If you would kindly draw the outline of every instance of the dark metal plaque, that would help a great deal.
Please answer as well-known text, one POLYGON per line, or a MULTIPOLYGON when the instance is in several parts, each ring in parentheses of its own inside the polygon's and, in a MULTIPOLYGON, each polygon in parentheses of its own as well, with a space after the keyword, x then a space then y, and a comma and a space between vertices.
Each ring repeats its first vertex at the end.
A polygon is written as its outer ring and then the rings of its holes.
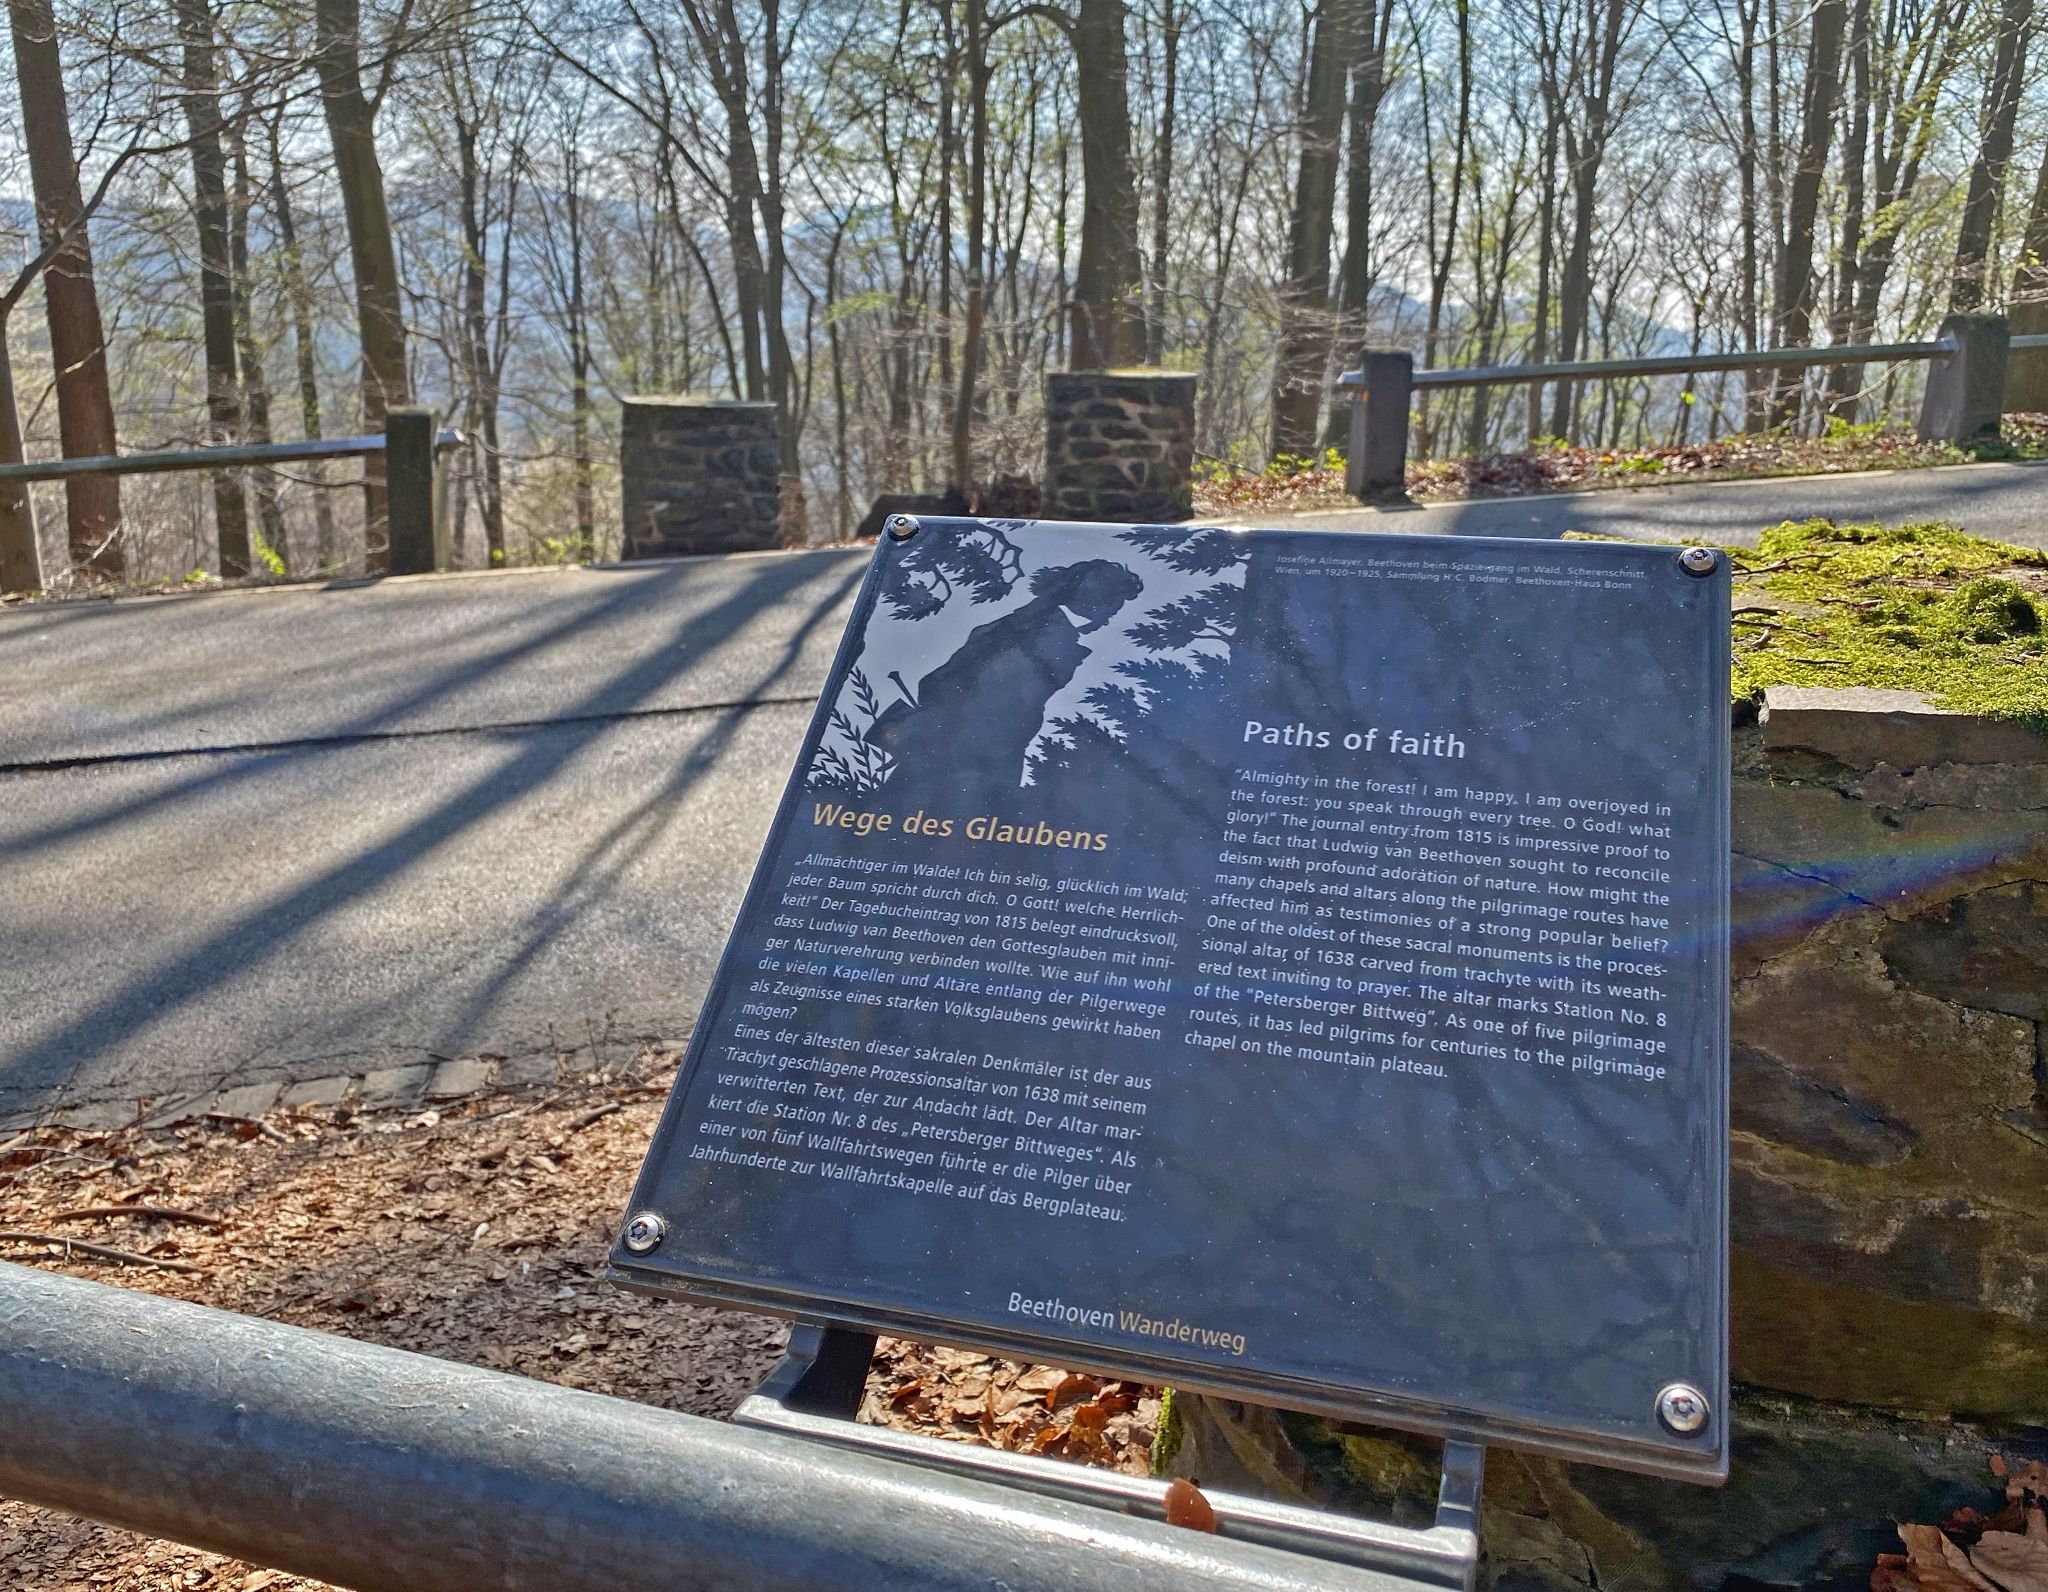
POLYGON ((632 1211, 657 1216, 612 1258, 630 1285, 1123 1372, 1254 1399, 1710 1480, 1725 1474, 1729 585, 1725 559, 1693 574, 1674 547, 927 519, 908 540, 883 540, 643 1172, 632 1211))

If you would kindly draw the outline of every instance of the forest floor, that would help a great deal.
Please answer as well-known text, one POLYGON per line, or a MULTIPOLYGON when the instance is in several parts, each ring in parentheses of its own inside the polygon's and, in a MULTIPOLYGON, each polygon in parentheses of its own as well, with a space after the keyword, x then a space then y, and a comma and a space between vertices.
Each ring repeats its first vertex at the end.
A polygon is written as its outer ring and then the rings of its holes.
MULTIPOLYGON (((1732 435, 1710 443, 1612 450, 1562 445, 1516 453, 1410 460, 1406 491, 1417 502, 1441 502, 1687 483, 1921 468, 1996 460, 2048 459, 2048 415, 2007 415, 2000 443, 1967 450, 1948 443, 1923 442, 1910 430, 1864 426, 1842 428, 1829 437, 1809 438, 1773 433, 1732 435)), ((1195 518, 1345 509, 1356 506, 1346 489, 1344 458, 1334 450, 1318 461, 1282 461, 1262 470, 1241 470, 1213 461, 1195 489, 1195 518)))
MULTIPOLYGON (((673 1075, 675 1056, 650 1049, 616 1072, 571 1075, 550 1087, 492 1094, 454 1107, 394 1114, 325 1107, 100 1133, 38 1128, 0 1144, 0 1258, 719 1419, 772 1370, 786 1337, 783 1323, 741 1313, 650 1301, 605 1282, 606 1255, 673 1075), (80 1240, 131 1257, 126 1264, 86 1252, 80 1240)), ((984 1443, 1145 1473, 1160 1402, 1155 1389, 884 1338, 861 1419, 968 1443, 984 1443)), ((0 1500, 0 1586, 34 1592, 113 1587, 125 1592, 315 1592, 322 1584, 13 1502, 0 1500)))

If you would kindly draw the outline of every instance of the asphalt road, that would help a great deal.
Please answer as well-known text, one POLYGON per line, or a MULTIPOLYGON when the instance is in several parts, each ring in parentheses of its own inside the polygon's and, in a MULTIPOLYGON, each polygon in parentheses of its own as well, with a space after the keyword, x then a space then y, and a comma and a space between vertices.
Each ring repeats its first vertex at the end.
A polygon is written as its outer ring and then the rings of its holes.
MULTIPOLYGON (((546 1070, 563 1051, 594 1059, 685 1034, 709 977, 867 560, 862 551, 699 559, 612 569, 493 573, 32 607, 0 612, 0 1127, 64 1107, 107 1118, 246 1085, 289 1083, 480 1054, 546 1070)), ((1946 518, 2010 540, 2048 546, 2048 466, 1991 465, 1894 474, 1651 489, 1293 518, 1290 524, 1338 529, 1550 536, 1578 527, 1640 538, 1742 540, 1781 517, 1946 518)))
POLYGON ((306 588, 55 606, 0 614, 0 1125, 80 1105, 101 1117, 231 1086, 313 1079, 480 1053, 547 1065, 559 1051, 630 1056, 633 1041, 687 1032, 836 644, 866 555, 835 552, 689 561, 616 570, 423 578, 349 590, 306 588))

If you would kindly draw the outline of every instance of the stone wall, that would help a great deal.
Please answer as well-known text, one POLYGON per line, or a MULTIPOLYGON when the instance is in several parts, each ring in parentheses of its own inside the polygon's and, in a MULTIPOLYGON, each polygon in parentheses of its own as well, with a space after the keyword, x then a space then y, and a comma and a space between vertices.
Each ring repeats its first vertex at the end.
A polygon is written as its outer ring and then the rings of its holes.
POLYGON ((773 548, 783 544, 783 508, 775 412, 773 404, 644 395, 623 399, 620 449, 623 510, 623 556, 628 559, 773 548))
MULTIPOLYGON (((1722 1492, 1496 1452, 1487 1479, 1485 1583, 1493 1587, 1712 1588, 1735 1578, 1778 1585, 1865 1585, 1877 1553, 1897 1551, 1895 1521, 1935 1522, 1959 1505, 1996 1506, 1985 1454, 2048 1455, 2048 877, 2048 738, 2019 727, 1933 711, 1906 692, 1772 690, 1761 724, 1739 730, 1735 786, 1732 1015, 1733 1479, 1722 1492)), ((1182 1442, 1171 1468, 1212 1482, 1415 1518, 1435 1485, 1428 1443, 1210 1400, 1179 1400, 1182 1442)))
POLYGON ((1046 375, 1044 386, 1046 453, 1041 512, 1045 518, 1088 521, 1157 523, 1185 520, 1192 512, 1195 376, 1148 370, 1062 372, 1046 375))

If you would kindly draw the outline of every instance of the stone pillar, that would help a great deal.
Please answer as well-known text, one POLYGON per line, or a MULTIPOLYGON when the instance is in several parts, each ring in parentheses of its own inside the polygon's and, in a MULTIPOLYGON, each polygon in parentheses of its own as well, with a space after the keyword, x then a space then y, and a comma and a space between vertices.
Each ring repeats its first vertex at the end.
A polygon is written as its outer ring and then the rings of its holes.
POLYGON ((780 469, 775 407, 769 403, 663 396, 636 396, 623 399, 620 449, 624 527, 623 556, 628 559, 763 549, 782 546, 780 469))
POLYGON ((1931 361, 1918 432, 1921 439, 1956 443, 1995 442, 2000 438, 2009 349, 2009 326, 2005 316, 1983 313, 1950 314, 1938 329, 1937 340, 1953 345, 1953 354, 1931 361))
MULTIPOLYGON (((2048 347, 2013 347, 2009 352, 2004 409, 2007 414, 2048 413, 2048 347)), ((2008 313, 2010 330, 2014 337, 2048 334, 2048 299, 2017 299, 2010 304, 2008 313)))
POLYGON ((1041 513, 1050 519, 1150 523, 1186 520, 1192 511, 1195 376, 1154 370, 1052 372, 1044 380, 1046 449, 1041 513))
POLYGON ((1368 348, 1363 351, 1360 374, 1362 384, 1353 394, 1347 462, 1347 489, 1353 497, 1368 503, 1405 500, 1405 464, 1413 385, 1413 354, 1405 349, 1368 348))

